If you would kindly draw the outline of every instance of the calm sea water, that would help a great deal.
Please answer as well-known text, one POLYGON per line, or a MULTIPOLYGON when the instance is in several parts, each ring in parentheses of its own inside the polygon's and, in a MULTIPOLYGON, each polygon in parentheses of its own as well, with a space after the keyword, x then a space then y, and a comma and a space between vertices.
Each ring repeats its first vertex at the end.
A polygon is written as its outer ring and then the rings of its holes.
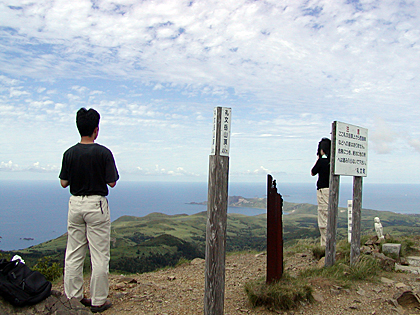
MULTIPOLYGON (((57 237, 66 232, 67 206, 69 195, 68 189, 62 189, 57 181, 6 181, 0 181, 0 250, 20 249, 35 245, 57 237)), ((109 200, 111 211, 111 219, 114 220, 123 215, 143 216, 153 212, 159 212, 167 214, 192 214, 207 210, 206 206, 186 204, 193 201, 198 202, 207 200, 207 183, 139 182, 120 182, 114 189, 110 189, 109 200)), ((420 213, 420 185, 411 185, 365 184, 363 188, 363 208, 404 213, 420 213)), ((279 184, 278 189, 285 201, 303 203, 316 204, 315 184, 279 184)), ((229 195, 239 195, 245 197, 266 197, 266 183, 229 183, 229 195)), ((340 184, 340 206, 346 207, 347 200, 352 198, 352 184, 340 184)), ((232 212, 253 215, 264 213, 264 209, 240 208, 229 208, 227 212, 232 212)))

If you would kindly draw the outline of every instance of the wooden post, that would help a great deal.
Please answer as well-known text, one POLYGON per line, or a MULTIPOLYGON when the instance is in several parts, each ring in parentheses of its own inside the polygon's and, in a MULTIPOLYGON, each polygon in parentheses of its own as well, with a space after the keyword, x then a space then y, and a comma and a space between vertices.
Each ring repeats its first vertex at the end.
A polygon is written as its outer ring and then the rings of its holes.
POLYGON ((208 193, 206 234, 206 251, 205 274, 204 315, 222 315, 224 310, 225 261, 226 253, 226 234, 227 223, 228 189, 229 156, 225 155, 229 153, 228 143, 229 145, 229 138, 223 143, 224 135, 229 137, 230 125, 230 108, 228 120, 222 121, 223 115, 221 106, 216 108, 214 120, 213 142, 212 152, 215 155, 210 155, 209 160, 209 170, 208 193), (222 134, 222 125, 225 127, 222 134))
POLYGON ((283 240, 282 217, 282 212, 283 200, 281 196, 277 191, 276 182, 270 174, 267 177, 267 272, 266 283, 269 284, 277 281, 282 278, 283 270, 283 240))
POLYGON ((330 267, 335 263, 336 247, 336 237, 337 225, 338 213, 339 191, 340 175, 334 175, 335 166, 336 136, 336 122, 333 122, 332 127, 331 147, 330 166, 329 198, 328 210, 327 231, 326 239, 325 262, 325 267, 330 267))
POLYGON ((360 255, 361 221, 362 196, 362 176, 353 176, 353 200, 352 223, 351 247, 350 260, 351 264, 355 263, 360 255))
POLYGON ((350 263, 354 263, 360 255, 360 234, 362 194, 362 176, 367 176, 367 152, 368 144, 367 129, 345 123, 334 121, 332 125, 332 141, 331 154, 330 183, 329 208, 327 227, 325 267, 331 266, 335 263, 336 245, 336 234, 338 213, 339 181, 340 175, 349 176, 354 176, 353 185, 352 222, 350 263))

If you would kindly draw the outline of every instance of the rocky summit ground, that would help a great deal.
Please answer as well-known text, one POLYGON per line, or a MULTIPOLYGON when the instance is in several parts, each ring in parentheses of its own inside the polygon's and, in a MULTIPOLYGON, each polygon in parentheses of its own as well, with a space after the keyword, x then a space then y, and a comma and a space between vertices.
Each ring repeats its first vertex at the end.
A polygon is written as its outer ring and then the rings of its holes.
MULTIPOLYGON (((266 254, 242 253, 227 256, 226 265, 225 300, 224 314, 327 314, 376 315, 399 314, 420 314, 419 306, 407 297, 403 302, 404 292, 418 293, 420 289, 420 278, 417 274, 393 272, 385 274, 375 282, 361 282, 353 283, 350 288, 342 288, 325 279, 315 279, 310 281, 314 291, 315 303, 303 303, 296 309, 285 311, 268 310, 263 307, 253 308, 249 305, 243 284, 251 280, 265 277, 266 269, 266 254)), ((110 294, 109 299, 113 302, 113 307, 102 313, 106 315, 139 314, 161 315, 168 314, 203 314, 204 278, 205 261, 201 259, 196 259, 191 262, 176 267, 149 273, 133 275, 110 275, 110 294)), ((285 270, 292 275, 296 274, 299 270, 313 266, 317 266, 318 262, 313 258, 310 252, 294 254, 285 258, 285 270)), ((47 307, 38 306, 34 308, 9 311, 14 314, 67 314, 64 312, 47 312, 47 307)), ((63 292, 63 285, 59 283, 54 285, 53 289, 59 292, 63 292)), ((79 310, 73 314, 85 314, 89 309, 83 311, 79 310)))
MULTIPOLYGON (((355 283, 348 289, 344 289, 325 280, 321 279, 311 281, 314 291, 315 302, 303 304, 297 309, 285 311, 273 311, 260 307, 255 309, 250 306, 243 285, 250 280, 265 277, 266 271, 266 255, 262 254, 245 253, 241 254, 228 255, 226 261, 225 303, 224 314, 346 314, 358 315, 363 314, 420 314, 420 310, 416 308, 417 304, 407 303, 398 303, 397 299, 405 292, 420 292, 420 276, 410 273, 388 273, 376 282, 365 282, 355 283)), ((159 271, 136 275, 112 275, 110 281, 110 299, 113 304, 112 308, 103 313, 108 315, 137 314, 163 315, 168 314, 203 314, 204 278, 205 262, 201 259, 196 259, 189 263, 159 271)), ((285 270, 292 275, 302 269, 311 266, 317 266, 318 262, 313 258, 310 252, 294 254, 285 258, 285 270)), ((62 291, 62 286, 58 285, 54 289, 62 291)))

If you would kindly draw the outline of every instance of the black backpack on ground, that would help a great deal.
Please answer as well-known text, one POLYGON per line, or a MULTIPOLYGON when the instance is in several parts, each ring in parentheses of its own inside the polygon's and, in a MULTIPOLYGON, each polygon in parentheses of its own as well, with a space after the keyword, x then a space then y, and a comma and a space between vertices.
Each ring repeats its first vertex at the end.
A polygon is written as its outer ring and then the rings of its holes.
POLYGON ((0 259, 0 295, 12 304, 16 306, 23 306, 36 304, 45 299, 51 294, 51 289, 52 285, 40 272, 32 270, 23 263, 19 261, 7 261, 4 259, 0 259))

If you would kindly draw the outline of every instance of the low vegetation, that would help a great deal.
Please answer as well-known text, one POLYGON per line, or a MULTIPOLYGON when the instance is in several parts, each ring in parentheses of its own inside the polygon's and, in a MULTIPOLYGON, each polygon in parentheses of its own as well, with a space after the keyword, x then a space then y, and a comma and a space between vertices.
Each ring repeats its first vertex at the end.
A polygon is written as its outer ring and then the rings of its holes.
MULTIPOLYGON (((152 213, 143 217, 123 216, 112 222, 111 241, 111 272, 142 273, 168 266, 173 266, 183 259, 190 260, 197 257, 204 258, 205 246, 207 213, 204 211, 193 215, 168 215, 160 213, 152 213)), ((314 240, 319 237, 317 225, 317 210, 315 205, 291 203, 284 202, 283 213, 283 236, 285 248, 296 248, 304 246, 311 246, 314 257, 321 258, 323 254, 322 248, 316 246, 314 240)), ((228 252, 234 251, 251 250, 264 251, 266 247, 266 237, 267 217, 265 213, 253 217, 229 212, 228 217, 226 247, 228 252)), ((420 229, 420 215, 406 215, 388 212, 363 209, 362 214, 362 239, 373 232, 373 218, 379 216, 384 227, 385 233, 389 233, 395 238, 405 235, 417 234, 420 229), (413 233, 413 229, 417 229, 417 233, 413 233)), ((16 254, 22 256, 29 266, 35 266, 42 257, 49 257, 49 265, 63 267, 66 238, 65 234, 55 239, 23 250, 7 252, 0 251, 0 255, 11 257, 16 254)), ((252 198, 230 197, 231 206, 244 206, 264 209, 266 202, 265 198, 252 198)), ((347 210, 339 207, 337 239, 347 239, 347 210)), ((413 244, 408 240, 403 242, 403 252, 409 251, 413 244)), ((84 270, 89 271, 90 259, 86 259, 84 270)))
POLYGON ((376 259, 371 256, 365 255, 362 254, 358 260, 354 264, 350 264, 347 260, 337 260, 333 266, 326 268, 309 268, 301 272, 299 276, 306 279, 321 278, 328 279, 341 285, 346 286, 355 281, 363 280, 364 281, 374 281, 381 271, 377 262, 376 259))
MULTIPOLYGON (((333 266, 327 268, 323 266, 310 267, 302 270, 294 277, 285 273, 280 281, 274 284, 267 285, 263 279, 256 281, 251 281, 246 284, 245 288, 249 301, 252 306, 264 306, 269 309, 280 310, 287 310, 296 306, 300 303, 309 303, 313 301, 311 288, 313 284, 326 283, 340 287, 347 288, 355 286, 361 282, 375 282, 387 272, 382 270, 378 260, 368 253, 366 254, 362 253, 355 263, 350 264, 350 244, 345 239, 338 242, 336 248, 336 260, 333 266)), ((285 259, 298 253, 307 252, 312 253, 314 260, 318 260, 325 256, 325 249, 318 245, 318 240, 304 239, 306 240, 297 240, 293 245, 285 247, 285 259)), ((399 258, 414 255, 418 255, 418 245, 420 240, 420 236, 416 235, 406 235, 395 237, 388 235, 388 242, 402 244, 401 252, 399 258)), ((374 238, 374 234, 365 234, 362 238, 361 245, 374 238)), ((379 251, 381 251, 381 245, 378 245, 379 251)))
POLYGON ((275 283, 269 285, 265 283, 265 278, 246 283, 245 288, 250 304, 254 307, 260 306, 264 306, 270 309, 281 310, 287 310, 297 307, 301 302, 305 303, 313 301, 312 292, 312 288, 302 277, 292 277, 287 274, 284 274, 281 280, 275 283))
MULTIPOLYGON (((312 290, 312 283, 328 283, 342 287, 348 287, 357 283, 357 281, 374 281, 381 272, 380 268, 376 260, 372 256, 362 255, 354 264, 350 264, 349 260, 350 254, 350 247, 346 241, 342 241, 337 244, 338 259, 333 266, 327 268, 318 266, 309 268, 302 270, 294 277, 285 272, 281 280, 272 284, 266 284, 264 279, 253 281, 246 283, 245 288, 250 304, 254 307, 263 306, 269 309, 278 310, 288 310, 297 306, 303 303, 309 303, 313 301, 312 290)), ((285 256, 293 255, 298 252, 312 252, 313 256, 317 260, 325 255, 325 250, 320 247, 317 243, 311 240, 300 240, 294 245, 286 249, 285 256)))
POLYGON ((63 273, 63 269, 57 262, 53 262, 51 257, 43 257, 38 260, 38 261, 32 269, 38 271, 44 275, 48 281, 53 281, 62 277, 63 273))

